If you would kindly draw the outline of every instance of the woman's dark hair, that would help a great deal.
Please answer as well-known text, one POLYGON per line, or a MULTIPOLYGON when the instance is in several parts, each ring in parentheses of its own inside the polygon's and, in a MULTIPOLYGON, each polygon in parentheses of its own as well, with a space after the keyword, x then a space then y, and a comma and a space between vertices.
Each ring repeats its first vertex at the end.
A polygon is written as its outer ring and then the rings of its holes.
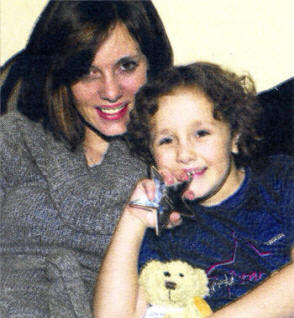
MULTIPOLYGON (((76 110, 70 88, 71 84, 78 80, 87 73, 97 50, 118 22, 125 24, 132 37, 139 45, 142 52, 146 57, 148 62, 148 70, 147 77, 152 78, 164 69, 172 65, 173 57, 171 46, 160 18, 151 0, 98 1, 77 1, 51 0, 41 15, 32 33, 25 49, 17 59, 16 64, 12 68, 15 82, 22 77, 21 90, 18 99, 18 110, 33 120, 42 122, 45 128, 51 130, 57 138, 66 140, 73 151, 84 138, 84 124, 81 120, 76 110)), ((3 97, 9 96, 12 83, 3 86, 6 90, 2 91, 3 97)), ((2 113, 6 111, 5 102, 2 99, 2 113)))
POLYGON ((258 120, 261 115, 261 108, 257 101, 255 87, 253 82, 249 75, 239 76, 232 72, 225 70, 219 66, 211 63, 200 62, 188 65, 172 67, 168 70, 163 72, 155 79, 151 80, 141 88, 136 95, 134 108, 131 112, 128 127, 128 137, 132 151, 150 164, 154 164, 150 147, 151 143, 150 127, 152 118, 158 109, 158 101, 160 97, 168 95, 172 93, 179 88, 186 88, 193 89, 205 95, 214 105, 213 115, 215 119, 224 121, 228 123, 233 135, 239 134, 238 143, 238 153, 235 158, 238 165, 247 165, 258 151, 258 144, 261 139, 256 128, 258 120))

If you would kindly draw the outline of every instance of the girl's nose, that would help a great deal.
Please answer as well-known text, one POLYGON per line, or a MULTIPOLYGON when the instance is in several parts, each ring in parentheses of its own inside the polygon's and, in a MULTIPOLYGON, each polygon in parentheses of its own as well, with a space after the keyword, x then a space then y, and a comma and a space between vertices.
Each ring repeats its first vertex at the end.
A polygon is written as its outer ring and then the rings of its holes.
POLYGON ((110 102, 115 102, 122 96, 122 92, 120 83, 118 78, 113 74, 110 74, 104 77, 104 81, 100 90, 100 98, 110 102))
POLYGON ((190 162, 196 158, 195 150, 191 144, 189 143, 183 143, 178 145, 177 158, 178 162, 183 163, 185 164, 190 162))

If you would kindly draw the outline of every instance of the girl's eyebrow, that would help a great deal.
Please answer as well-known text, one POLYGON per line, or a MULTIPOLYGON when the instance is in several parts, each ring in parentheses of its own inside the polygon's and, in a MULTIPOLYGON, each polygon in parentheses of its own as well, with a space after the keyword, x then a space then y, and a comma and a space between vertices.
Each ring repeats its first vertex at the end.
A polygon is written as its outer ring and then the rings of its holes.
POLYGON ((163 135, 167 135, 171 133, 169 129, 166 128, 162 130, 155 134, 158 136, 163 135))

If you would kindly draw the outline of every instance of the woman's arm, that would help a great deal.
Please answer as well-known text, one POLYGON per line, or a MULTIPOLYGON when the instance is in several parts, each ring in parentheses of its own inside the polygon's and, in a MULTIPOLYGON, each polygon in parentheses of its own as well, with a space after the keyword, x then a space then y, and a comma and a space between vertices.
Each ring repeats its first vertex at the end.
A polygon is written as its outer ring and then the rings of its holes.
MULTIPOLYGON (((226 318, 230 317, 247 318, 294 318, 294 263, 292 262, 277 273, 268 279, 246 295, 235 302, 227 306, 210 316, 210 318, 226 318)), ((292 250, 292 256, 294 253, 294 247, 292 250)))
MULTIPOLYGON (((140 317, 144 312, 147 305, 138 287, 137 260, 141 244, 146 228, 154 225, 154 216, 152 212, 132 208, 127 205, 121 217, 99 272, 94 299, 94 316, 97 318, 114 318, 118 317, 123 318, 140 317)), ((148 198, 152 199, 154 189, 153 184, 150 180, 146 180, 138 184, 132 196, 132 200, 148 193, 148 198)))

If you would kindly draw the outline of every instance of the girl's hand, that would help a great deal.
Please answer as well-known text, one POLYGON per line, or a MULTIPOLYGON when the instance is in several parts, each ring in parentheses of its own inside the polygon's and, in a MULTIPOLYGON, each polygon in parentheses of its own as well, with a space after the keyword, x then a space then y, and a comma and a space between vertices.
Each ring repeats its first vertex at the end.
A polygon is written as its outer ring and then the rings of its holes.
POLYGON ((143 201, 147 200, 153 201, 155 194, 155 185, 152 179, 144 179, 138 183, 129 200, 129 201, 125 209, 125 213, 136 219, 143 224, 146 228, 149 227, 154 228, 156 224, 156 218, 155 214, 156 210, 148 207, 142 207, 131 205, 129 203, 138 200, 143 201))
MULTIPOLYGON (((191 178, 188 174, 182 171, 177 171, 173 173, 172 173, 167 170, 161 170, 160 173, 162 176, 166 185, 171 186, 177 183, 181 183, 189 180, 189 178, 191 178)), ((192 191, 190 190, 189 189, 189 185, 183 193, 182 197, 189 200, 193 200, 194 199, 194 195, 192 191)))
MULTIPOLYGON (((156 225, 156 210, 150 207, 144 207, 136 206, 128 204, 127 207, 128 212, 142 222, 146 227, 150 227, 154 228, 156 225)), ((131 197, 129 202, 138 201, 153 200, 155 196, 155 185, 153 181, 149 179, 145 179, 138 183, 131 197)), ((175 211, 170 214, 169 223, 167 227, 171 228, 180 224, 182 220, 180 214, 175 211)), ((177 179, 167 172, 162 174, 164 181, 167 185, 177 182, 177 179)))

